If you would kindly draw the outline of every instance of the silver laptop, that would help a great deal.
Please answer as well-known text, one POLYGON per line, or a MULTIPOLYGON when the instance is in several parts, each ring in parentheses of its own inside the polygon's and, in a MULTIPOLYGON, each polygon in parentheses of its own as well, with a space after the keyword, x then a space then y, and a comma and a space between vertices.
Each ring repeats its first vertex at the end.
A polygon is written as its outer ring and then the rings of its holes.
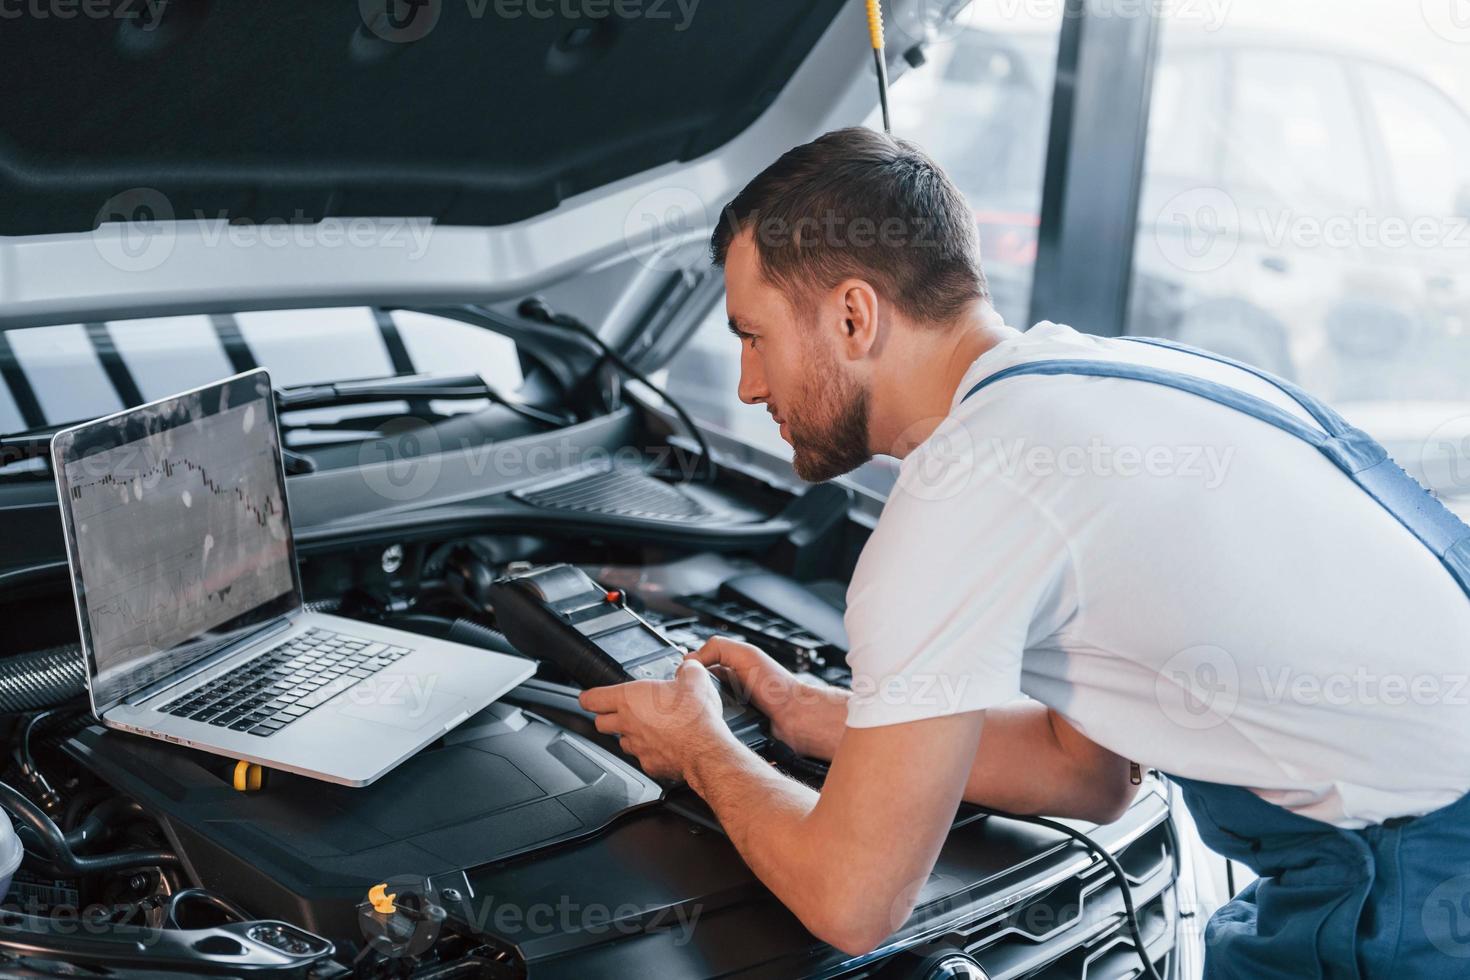
POLYGON ((272 388, 262 369, 58 432, 52 450, 93 712, 108 726, 341 784, 365 786, 533 674, 532 661, 304 609, 293 540, 272 388))

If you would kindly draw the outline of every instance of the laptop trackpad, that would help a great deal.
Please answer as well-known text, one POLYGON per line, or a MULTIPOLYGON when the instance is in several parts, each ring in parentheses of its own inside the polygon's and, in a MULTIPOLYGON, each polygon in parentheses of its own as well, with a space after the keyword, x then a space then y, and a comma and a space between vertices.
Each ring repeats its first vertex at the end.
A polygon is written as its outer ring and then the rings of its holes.
POLYGON ((344 693, 335 711, 344 716, 387 725, 406 731, 417 731, 431 725, 441 725, 458 713, 464 713, 466 703, 462 697, 437 691, 408 690, 407 686, 395 697, 389 697, 384 684, 370 696, 368 690, 358 691, 373 686, 360 684, 344 693))

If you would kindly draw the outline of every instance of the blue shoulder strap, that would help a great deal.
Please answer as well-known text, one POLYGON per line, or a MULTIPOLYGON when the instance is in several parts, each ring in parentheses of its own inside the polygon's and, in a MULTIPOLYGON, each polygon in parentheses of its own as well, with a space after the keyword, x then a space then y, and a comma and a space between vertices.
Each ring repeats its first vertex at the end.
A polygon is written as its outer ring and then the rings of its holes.
POLYGON ((1135 364, 1085 359, 1048 359, 1013 365, 982 379, 963 396, 962 402, 990 384, 1019 375, 1081 375, 1143 381, 1187 392, 1255 417, 1314 446, 1416 536, 1445 566, 1470 597, 1470 528, 1391 459, 1385 449, 1363 431, 1352 426, 1328 406, 1291 383, 1242 362, 1166 340, 1130 337, 1125 339, 1184 352, 1234 366, 1268 382, 1292 399, 1322 427, 1316 428, 1273 403, 1239 389, 1184 373, 1135 364))

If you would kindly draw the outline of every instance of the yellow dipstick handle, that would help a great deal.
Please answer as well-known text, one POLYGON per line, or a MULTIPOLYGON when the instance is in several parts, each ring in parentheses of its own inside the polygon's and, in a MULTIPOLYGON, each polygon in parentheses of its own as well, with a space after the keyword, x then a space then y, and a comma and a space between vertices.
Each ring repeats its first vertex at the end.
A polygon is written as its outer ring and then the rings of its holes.
POLYGON ((256 791, 262 788, 263 780, 263 768, 258 764, 243 760, 239 760, 233 771, 233 789, 242 792, 256 791))
POLYGON ((368 893, 368 899, 377 913, 392 914, 396 909, 395 901, 396 893, 386 893, 386 883, 380 883, 371 887, 368 893))
POLYGON ((876 50, 882 50, 884 46, 884 34, 881 4, 880 0, 866 0, 866 7, 867 21, 870 34, 871 46, 876 50))

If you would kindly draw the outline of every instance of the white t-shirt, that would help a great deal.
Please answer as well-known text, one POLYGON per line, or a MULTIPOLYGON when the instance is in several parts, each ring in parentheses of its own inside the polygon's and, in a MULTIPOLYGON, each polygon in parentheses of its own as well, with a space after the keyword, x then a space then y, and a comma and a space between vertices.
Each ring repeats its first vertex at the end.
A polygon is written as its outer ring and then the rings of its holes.
POLYGON ((1192 373, 1259 395, 1311 421, 1288 397, 1247 373, 1203 358, 1042 323, 978 357, 960 384, 946 421, 909 456, 850 582, 846 619, 855 689, 847 724, 870 727, 987 708, 1026 696, 1051 706, 1093 741, 1131 760, 1184 777, 1248 787, 1269 802, 1349 828, 1438 809, 1470 791, 1470 602, 1441 563, 1384 509, 1311 446, 1265 423, 1192 394, 1139 381, 1075 376, 1025 376, 999 381, 960 402, 977 381, 1014 363, 1058 357, 1127 361, 1192 373))

